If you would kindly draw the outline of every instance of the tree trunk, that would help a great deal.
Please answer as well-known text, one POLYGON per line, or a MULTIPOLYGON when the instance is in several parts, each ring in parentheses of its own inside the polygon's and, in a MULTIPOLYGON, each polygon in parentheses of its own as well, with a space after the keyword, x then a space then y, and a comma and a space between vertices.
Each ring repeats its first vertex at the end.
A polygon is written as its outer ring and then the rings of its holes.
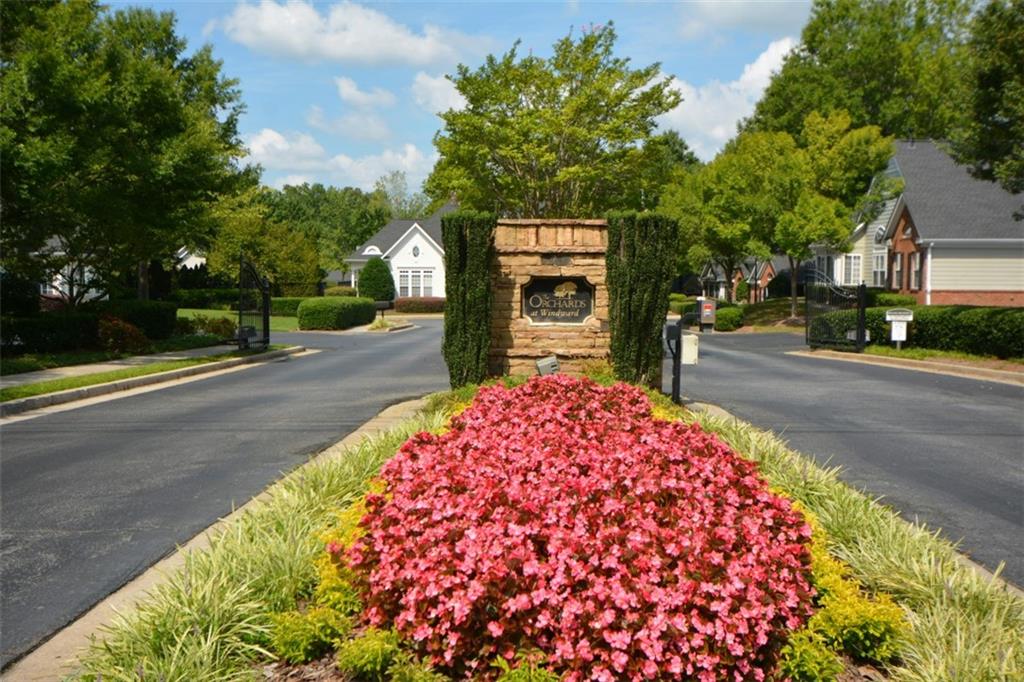
POLYGON ((137 268, 137 298, 140 300, 149 300, 149 261, 139 261, 137 268))
POLYGON ((797 315, 796 311, 797 307, 797 285, 799 272, 798 271, 799 265, 792 256, 788 256, 790 267, 790 278, 791 282, 790 286, 791 290, 791 318, 795 318, 797 315))

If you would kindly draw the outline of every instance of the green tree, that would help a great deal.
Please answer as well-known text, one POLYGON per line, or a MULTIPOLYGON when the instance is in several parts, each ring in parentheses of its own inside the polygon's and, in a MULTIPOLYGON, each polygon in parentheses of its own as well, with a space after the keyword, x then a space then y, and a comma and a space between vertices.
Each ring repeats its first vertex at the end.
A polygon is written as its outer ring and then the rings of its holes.
POLYGON ((1024 3, 1020 0, 992 0, 974 17, 970 45, 970 69, 968 79, 967 118, 955 137, 955 150, 960 160, 971 165, 974 173, 980 177, 1000 182, 1009 192, 1016 193, 1024 191, 1024 3))
POLYGON ((681 98, 660 75, 658 63, 639 69, 630 68, 629 60, 612 56, 616 35, 611 24, 575 39, 571 35, 556 42, 551 58, 518 55, 518 44, 500 58, 488 56, 484 64, 474 71, 461 64, 453 81, 467 103, 464 109, 441 114, 445 126, 434 138, 440 157, 425 185, 427 194, 438 201, 455 195, 463 206, 513 216, 581 217, 604 214, 609 208, 628 208, 644 170, 644 147, 655 129, 655 117, 675 107, 681 98))
POLYGON ((823 244, 838 250, 843 250, 850 233, 849 212, 839 201, 825 197, 808 188, 800 197, 795 207, 780 216, 774 234, 774 241, 777 249, 789 258, 790 274, 791 318, 797 315, 797 287, 800 262, 811 257, 811 244, 823 244))
POLYGON ((811 175, 810 182, 814 190, 824 196, 837 200, 849 209, 855 209, 864 199, 866 190, 873 176, 885 167, 894 152, 892 138, 882 136, 879 126, 865 126, 858 128, 851 128, 852 121, 847 112, 839 110, 824 116, 815 110, 805 119, 800 138, 800 146, 805 152, 811 175))
POLYGON ((381 257, 375 257, 370 259, 359 273, 358 282, 358 295, 378 301, 391 301, 395 299, 396 289, 389 265, 381 257))
POLYGON ((427 196, 419 192, 413 193, 409 191, 407 177, 404 171, 395 170, 383 176, 377 180, 374 187, 377 194, 381 195, 389 210, 391 218, 411 219, 425 217, 432 202, 427 196))
POLYGON ((855 126, 879 125, 884 133, 905 137, 947 138, 960 118, 969 17, 974 3, 969 0, 816 0, 798 47, 787 56, 780 71, 772 79, 745 128, 786 131, 797 137, 811 111, 829 112, 840 109, 848 111, 855 126))
POLYGON ((4 268, 38 279, 48 279, 58 271, 76 270, 77 290, 69 293, 74 304, 86 288, 110 289, 123 272, 140 263, 139 295, 148 296, 148 262, 168 257, 181 246, 200 247, 210 242, 215 226, 209 214, 218 194, 233 191, 252 174, 240 172, 234 163, 242 151, 236 124, 242 109, 235 81, 224 78, 208 46, 187 55, 185 42, 174 33, 174 14, 131 8, 105 14, 96 2, 80 0, 54 4, 4 3, 3 71, 0 75, 0 229, 4 268))
POLYGON ((224 197, 212 210, 212 218, 218 225, 217 236, 208 254, 207 264, 212 275, 218 275, 237 282, 239 267, 239 259, 242 255, 253 264, 258 272, 269 279, 276 293, 288 295, 313 295, 321 278, 318 253, 314 243, 301 232, 271 218, 265 195, 268 190, 260 187, 253 187, 241 193, 224 197))
POLYGON ((286 186, 281 190, 269 190, 261 196, 270 209, 269 217, 278 222, 288 225, 290 229, 301 233, 318 248, 320 267, 326 270, 347 270, 344 259, 385 224, 390 216, 383 195, 377 192, 368 193, 353 187, 338 188, 306 183, 298 186, 286 186))

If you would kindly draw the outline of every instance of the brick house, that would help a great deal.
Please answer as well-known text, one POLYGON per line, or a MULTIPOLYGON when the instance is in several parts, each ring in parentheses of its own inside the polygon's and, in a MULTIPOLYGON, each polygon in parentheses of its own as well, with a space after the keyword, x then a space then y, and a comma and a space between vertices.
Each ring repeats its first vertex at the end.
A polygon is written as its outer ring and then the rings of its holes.
POLYGON ((885 174, 904 180, 903 192, 885 203, 879 215, 870 223, 859 225, 850 236, 850 251, 840 253, 815 247, 816 267, 842 285, 866 284, 915 296, 920 305, 964 304, 969 305, 1024 306, 1024 223, 1013 218, 1022 201, 996 183, 973 178, 965 166, 957 165, 947 152, 933 141, 897 141, 896 152, 885 174))

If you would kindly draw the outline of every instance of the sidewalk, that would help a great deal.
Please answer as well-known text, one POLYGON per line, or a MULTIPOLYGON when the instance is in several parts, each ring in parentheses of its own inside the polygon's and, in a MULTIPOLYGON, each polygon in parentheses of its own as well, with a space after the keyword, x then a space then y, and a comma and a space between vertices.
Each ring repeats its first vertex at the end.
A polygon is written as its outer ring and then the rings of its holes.
POLYGON ((219 344, 221 345, 147 355, 134 356, 110 361, 61 367, 44 370, 8 375, 0 377, 0 388, 4 388, 63 378, 87 375, 165 362, 218 355, 232 352, 238 348, 235 344, 219 344))

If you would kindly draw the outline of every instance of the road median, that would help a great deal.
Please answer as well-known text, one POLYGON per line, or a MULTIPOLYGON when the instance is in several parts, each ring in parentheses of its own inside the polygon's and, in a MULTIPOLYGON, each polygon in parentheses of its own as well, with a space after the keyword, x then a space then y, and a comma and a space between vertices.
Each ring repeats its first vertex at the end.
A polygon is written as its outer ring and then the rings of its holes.
POLYGON ((849 353, 827 350, 802 351, 789 351, 788 355, 893 367, 903 369, 949 375, 980 380, 992 381, 1014 385, 1024 385, 1024 373, 927 360, 921 360, 849 353))

